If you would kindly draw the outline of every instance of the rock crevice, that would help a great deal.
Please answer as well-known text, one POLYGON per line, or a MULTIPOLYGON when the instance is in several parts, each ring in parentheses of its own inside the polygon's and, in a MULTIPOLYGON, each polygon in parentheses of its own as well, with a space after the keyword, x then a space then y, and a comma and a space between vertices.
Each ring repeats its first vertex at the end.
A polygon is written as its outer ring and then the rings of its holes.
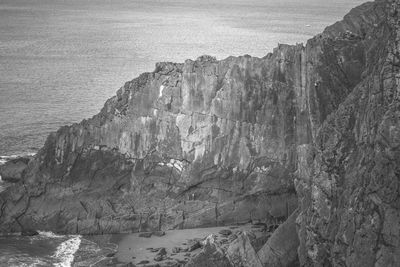
POLYGON ((399 1, 379 0, 356 7, 341 21, 329 27, 303 45, 280 45, 264 58, 245 56, 220 60, 207 56, 181 63, 158 63, 154 72, 143 74, 123 86, 107 101, 99 114, 78 124, 63 127, 49 136, 44 146, 24 170, 17 183, 1 194, 0 232, 20 231, 25 224, 38 229, 69 233, 94 234, 186 228, 272 220, 287 216, 297 209, 298 259, 301 265, 395 266, 399 261, 399 221, 398 195, 400 131, 399 120, 399 1))

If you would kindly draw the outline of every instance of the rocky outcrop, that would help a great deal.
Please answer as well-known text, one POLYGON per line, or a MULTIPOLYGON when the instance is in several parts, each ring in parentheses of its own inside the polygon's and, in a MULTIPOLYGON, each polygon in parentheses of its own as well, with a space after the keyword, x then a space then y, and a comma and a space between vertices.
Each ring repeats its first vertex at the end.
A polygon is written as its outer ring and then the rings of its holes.
MULTIPOLYGON (((232 57, 219 61, 209 57, 202 57, 195 61, 188 60, 183 64, 159 63, 153 73, 146 73, 128 83, 118 91, 116 96, 108 100, 101 112, 93 118, 60 130, 49 137, 44 147, 30 164, 26 172, 22 187, 15 187, 2 196, 1 231, 19 231, 19 224, 35 226, 40 229, 72 233, 108 233, 128 231, 149 231, 170 228, 184 228, 221 225, 239 222, 272 220, 276 218, 286 217, 298 206, 293 181, 296 168, 296 124, 296 110, 301 110, 296 100, 302 76, 297 74, 301 67, 305 47, 282 45, 266 58, 232 57)), ((306 129, 297 129, 307 136, 306 129)))
POLYGON ((262 248, 258 251, 257 255, 261 263, 269 267, 294 266, 298 266, 299 262, 298 261, 297 249, 299 245, 299 241, 296 229, 296 219, 298 215, 297 209, 284 223, 280 225, 268 240, 262 248))
POLYGON ((199 266, 208 267, 213 267, 217 266, 226 267, 234 267, 226 256, 226 254, 214 240, 213 236, 209 236, 205 241, 205 244, 201 252, 191 259, 184 267, 195 267, 199 266))
POLYGON ((263 267, 261 262, 257 255, 246 232, 244 232, 236 238, 229 246, 226 253, 228 258, 230 261, 233 267, 263 267))
POLYGON ((357 33, 365 49, 364 71, 359 82, 341 104, 324 120, 313 138, 313 146, 299 147, 299 164, 296 185, 299 197, 301 213, 298 218, 300 242, 299 254, 302 265, 326 266, 399 266, 400 245, 399 241, 400 213, 398 185, 400 176, 400 153, 399 148, 400 134, 399 46, 399 1, 377 1, 373 3, 368 3, 352 11, 343 21, 327 29, 335 34, 348 30, 357 33))
POLYGON ((11 159, 4 164, 0 166, 0 176, 1 180, 13 183, 19 182, 22 178, 24 172, 28 165, 30 158, 31 157, 21 157, 19 158, 11 159))
POLYGON ((400 169, 399 76, 400 60, 398 42, 399 1, 377 0, 353 9, 343 20, 329 27, 321 34, 309 40, 306 45, 281 45, 264 58, 232 57, 219 61, 207 55, 181 64, 159 63, 153 73, 145 73, 127 83, 105 105, 99 114, 78 124, 62 128, 48 138, 45 145, 24 172, 23 181, 0 195, 0 232, 19 231, 26 225, 44 230, 73 233, 108 233, 128 231, 145 231, 219 225, 247 221, 266 221, 288 216, 299 206, 299 215, 296 220, 299 239, 298 256, 301 265, 330 266, 395 266, 399 264, 399 226, 398 185, 400 169))

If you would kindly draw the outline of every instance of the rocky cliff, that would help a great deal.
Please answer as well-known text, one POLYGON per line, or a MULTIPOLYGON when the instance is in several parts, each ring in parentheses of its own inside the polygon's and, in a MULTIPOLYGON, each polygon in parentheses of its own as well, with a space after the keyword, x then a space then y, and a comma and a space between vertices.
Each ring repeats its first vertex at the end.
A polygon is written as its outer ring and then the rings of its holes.
POLYGON ((22 181, 0 195, 0 232, 18 231, 28 227, 59 232, 88 234, 175 228, 185 228, 271 220, 287 218, 298 206, 297 229, 300 242, 298 256, 302 265, 329 266, 395 266, 400 261, 400 218, 398 194, 400 167, 400 99, 399 80, 400 56, 398 44, 399 22, 399 1, 377 0, 353 9, 344 19, 308 41, 306 45, 281 45, 264 58, 232 57, 219 61, 209 56, 200 57, 196 61, 188 60, 183 64, 159 63, 153 72, 143 74, 123 86, 114 97, 108 100, 99 114, 78 124, 62 128, 49 136, 44 146, 24 171, 22 181))
MULTIPOLYGON (((299 235, 301 244, 299 248, 300 261, 305 265, 326 266, 400 266, 400 208, 399 204, 400 160, 400 93, 399 80, 400 76, 399 27, 399 1, 377 1, 362 6, 354 10, 341 22, 327 28, 330 36, 334 36, 344 30, 350 30, 361 38, 356 42, 363 47, 363 58, 362 73, 359 80, 348 95, 341 102, 324 120, 319 120, 320 125, 314 135, 312 145, 298 146, 298 173, 295 183, 299 198, 301 213, 297 220, 300 226, 299 235)), ((343 62, 339 56, 337 63, 343 62)))

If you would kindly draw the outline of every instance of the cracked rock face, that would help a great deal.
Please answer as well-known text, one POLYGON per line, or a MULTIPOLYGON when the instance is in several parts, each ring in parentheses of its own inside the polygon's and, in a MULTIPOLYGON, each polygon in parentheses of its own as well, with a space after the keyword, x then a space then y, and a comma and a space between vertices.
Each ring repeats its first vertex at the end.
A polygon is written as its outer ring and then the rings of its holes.
POLYGON ((398 184, 400 172, 400 104, 399 75, 400 59, 398 43, 399 1, 377 0, 353 9, 344 19, 308 41, 306 45, 280 45, 264 58, 232 57, 219 61, 207 55, 181 64, 158 63, 154 72, 143 74, 123 86, 114 97, 108 100, 99 114, 78 124, 62 128, 48 137, 45 145, 24 172, 22 181, 0 195, 0 232, 19 231, 27 226, 45 230, 85 234, 159 230, 221 225, 247 221, 266 221, 289 216, 298 206, 297 229, 299 240, 298 255, 301 265, 328 266, 398 266, 400 253, 398 184))
POLYGON ((299 46, 282 46, 265 58, 233 57, 218 61, 211 57, 204 56, 194 61, 188 60, 183 64, 159 63, 153 73, 146 73, 127 83, 118 91, 116 96, 107 101, 102 111, 91 119, 63 128, 49 137, 45 145, 25 172, 23 186, 15 187, 2 196, 3 211, 1 218, 2 231, 17 231, 26 225, 70 233, 104 233, 212 226, 240 222, 272 220, 285 217, 295 209, 297 204, 293 180, 296 167, 296 119, 298 86, 302 77, 296 73, 300 70, 305 47, 299 46))
POLYGON ((344 20, 327 29, 333 33, 349 31, 360 37, 355 42, 364 47, 364 72, 352 91, 336 109, 321 124, 313 140, 314 146, 298 147, 299 158, 298 173, 296 180, 296 188, 298 193, 301 213, 298 217, 300 245, 298 252, 302 265, 327 266, 400 266, 400 213, 398 184, 400 177, 400 144, 399 33, 399 1, 377 1, 373 3, 368 3, 352 11, 344 20))

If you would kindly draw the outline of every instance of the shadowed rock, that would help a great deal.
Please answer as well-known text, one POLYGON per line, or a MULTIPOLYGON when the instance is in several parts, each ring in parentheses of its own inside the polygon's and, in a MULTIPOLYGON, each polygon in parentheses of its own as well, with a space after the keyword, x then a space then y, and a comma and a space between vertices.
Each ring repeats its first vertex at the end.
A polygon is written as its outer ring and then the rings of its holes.
POLYGON ((259 259, 264 266, 274 267, 278 267, 295 266, 294 264, 298 261, 297 249, 299 245, 299 241, 296 229, 296 219, 298 215, 297 209, 287 220, 276 229, 272 235, 268 240, 264 246, 259 250, 257 254, 259 259))
POLYGON ((254 249, 246 232, 241 233, 229 246, 226 253, 229 260, 234 267, 263 267, 263 266, 254 249))
POLYGON ((25 229, 21 231, 21 236, 32 236, 39 235, 39 234, 36 230, 30 229, 25 229))
POLYGON ((30 158, 26 157, 23 157, 19 158, 13 159, 0 166, 0 176, 3 181, 6 181, 14 183, 18 182, 22 179, 23 175, 23 173, 28 166, 28 164, 30 160, 30 158))
MULTIPOLYGON (((230 57, 220 61, 207 56, 181 63, 158 63, 154 72, 143 74, 123 86, 116 95, 107 101, 99 114, 78 124, 64 127, 49 136, 44 146, 23 172, 21 181, 0 194, 0 232, 19 232, 23 227, 67 233, 98 234, 130 231, 139 232, 221 225, 253 221, 260 222, 287 216, 293 212, 299 202, 298 231, 300 243, 297 249, 301 266, 400 266, 400 210, 399 206, 400 142, 400 54, 399 1, 377 0, 354 9, 341 21, 329 27, 303 45, 280 45, 264 58, 230 57)), ((284 252, 293 244, 292 240, 277 247, 284 252)), ((279 228, 267 244, 279 241, 279 228)), ((294 233, 292 224, 284 224, 294 233)))
POLYGON ((207 267, 216 267, 214 266, 223 267, 233 267, 223 251, 216 245, 212 237, 209 237, 205 242, 205 244, 201 252, 189 261, 185 266, 186 267, 200 267, 198 266, 207 267))

